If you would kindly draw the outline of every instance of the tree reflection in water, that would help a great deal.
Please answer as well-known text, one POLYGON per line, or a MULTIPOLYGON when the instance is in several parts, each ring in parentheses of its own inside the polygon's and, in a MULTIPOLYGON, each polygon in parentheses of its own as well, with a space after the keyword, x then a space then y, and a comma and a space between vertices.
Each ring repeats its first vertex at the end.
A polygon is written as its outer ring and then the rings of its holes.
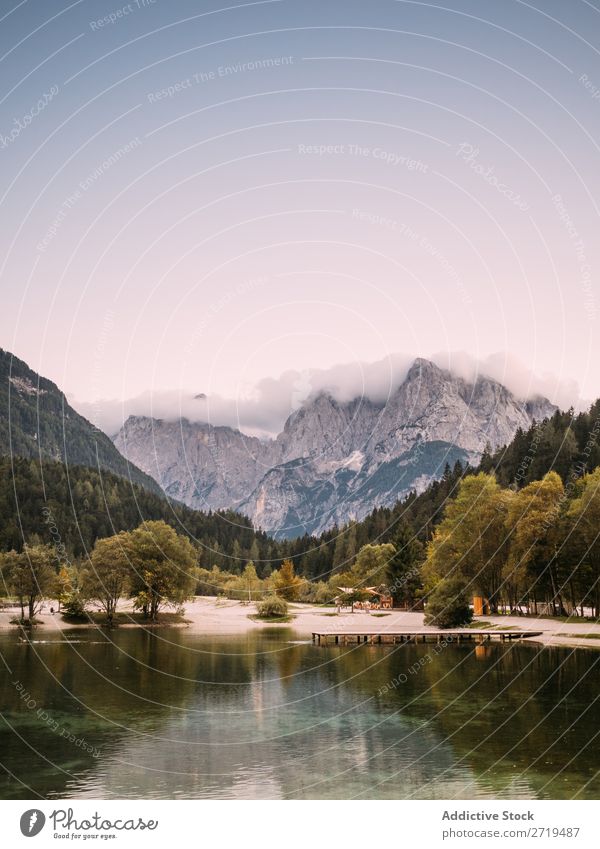
POLYGON ((295 643, 290 629, 270 629, 231 638, 193 635, 182 629, 139 630, 123 628, 108 632, 85 630, 66 632, 62 643, 18 644, 15 634, 1 636, 0 708, 2 712, 0 792, 3 798, 59 797, 254 798, 402 798, 495 797, 598 798, 600 783, 596 775, 596 735, 600 729, 598 653, 589 650, 549 649, 531 645, 449 646, 438 652, 433 645, 322 647, 295 643))

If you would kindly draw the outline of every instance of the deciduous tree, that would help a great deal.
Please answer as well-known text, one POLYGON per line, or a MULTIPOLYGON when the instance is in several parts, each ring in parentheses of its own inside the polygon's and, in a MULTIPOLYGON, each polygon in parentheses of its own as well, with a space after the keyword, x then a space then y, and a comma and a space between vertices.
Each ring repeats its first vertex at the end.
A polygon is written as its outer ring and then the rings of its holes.
POLYGON ((27 610, 29 622, 32 623, 44 597, 56 590, 56 572, 53 565, 54 559, 54 552, 51 545, 26 545, 21 553, 12 551, 3 557, 3 576, 9 588, 18 597, 21 608, 21 618, 25 619, 25 607, 27 610))
POLYGON ((459 577, 454 576, 441 580, 429 594, 425 610, 425 623, 442 628, 453 628, 466 625, 472 620, 472 613, 469 603, 469 591, 463 579, 459 577))
POLYGON ((571 533, 581 536, 585 545, 583 560, 589 567, 588 588, 581 603, 592 606, 595 616, 600 617, 600 466, 591 473, 584 476, 581 485, 581 494, 571 502, 567 515, 570 525, 571 533))
POLYGON ((133 535, 124 531, 111 537, 97 540, 91 555, 89 567, 84 574, 84 585, 86 596, 90 599, 98 602, 106 614, 108 620, 112 621, 117 609, 119 599, 128 594, 130 590, 133 571, 132 566, 133 553, 132 549, 133 535))
POLYGON ((160 608, 165 605, 175 605, 182 604, 192 592, 195 584, 196 553, 189 539, 179 534, 163 521, 145 522, 130 534, 130 546, 132 570, 130 591, 136 607, 140 609, 152 620, 156 620, 160 608))
POLYGON ((502 580, 502 570, 506 553, 506 541, 505 518, 509 494, 501 489, 492 474, 479 473, 465 477, 460 483, 456 498, 449 500, 446 505, 443 518, 428 546, 424 573, 433 586, 438 578, 451 576, 467 578, 471 592, 476 590, 488 599, 493 612, 497 611, 502 580))
POLYGON ((564 499, 564 488, 560 476, 555 472, 548 472, 541 481, 534 481, 512 495, 507 503, 506 528, 510 541, 507 561, 502 573, 512 609, 524 601, 536 588, 536 584, 549 584, 553 598, 557 599, 562 613, 563 604, 558 582, 556 578, 556 561, 555 554, 556 532, 564 499))
POLYGON ((389 543, 375 545, 371 544, 364 545, 357 554, 352 571, 364 581, 365 585, 378 585, 386 581, 390 562, 396 553, 395 546, 389 543))

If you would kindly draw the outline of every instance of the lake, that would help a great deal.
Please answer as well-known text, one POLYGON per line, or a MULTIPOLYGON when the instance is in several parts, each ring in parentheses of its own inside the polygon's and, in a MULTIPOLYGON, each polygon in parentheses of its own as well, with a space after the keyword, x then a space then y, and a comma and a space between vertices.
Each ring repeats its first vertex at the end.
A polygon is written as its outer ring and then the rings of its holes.
POLYGON ((539 647, 534 644, 353 646, 324 648, 297 642, 292 629, 272 628, 229 638, 191 634, 184 629, 164 628, 151 632, 123 628, 110 631, 68 629, 58 638, 36 633, 31 644, 19 644, 15 633, 0 636, 0 731, 0 798, 387 798, 600 798, 599 758, 600 706, 600 651, 539 647))

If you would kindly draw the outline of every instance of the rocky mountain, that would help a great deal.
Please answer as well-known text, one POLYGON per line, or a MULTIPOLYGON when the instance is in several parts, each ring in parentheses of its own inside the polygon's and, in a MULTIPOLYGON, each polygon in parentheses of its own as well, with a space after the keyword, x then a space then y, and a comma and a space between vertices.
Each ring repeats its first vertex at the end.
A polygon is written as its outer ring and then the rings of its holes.
POLYGON ((81 465, 113 472, 158 494, 162 494, 155 480, 143 472, 121 455, 110 438, 96 428, 69 405, 64 395, 54 383, 36 373, 24 362, 7 351, 0 349, 0 455, 61 461, 71 465, 81 465))
POLYGON ((412 490, 422 491, 430 481, 442 475, 446 463, 477 462, 487 443, 494 449, 509 442, 519 427, 524 429, 553 413, 556 408, 544 398, 521 402, 499 383, 483 376, 470 383, 420 357, 414 362, 402 384, 385 403, 375 403, 363 397, 343 404, 327 393, 316 395, 290 416, 278 438, 264 442, 232 428, 181 420, 174 422, 131 416, 114 439, 120 452, 158 481, 170 496, 200 510, 231 508, 248 515, 255 525, 275 535, 293 537, 307 532, 318 533, 333 525, 362 518, 376 506, 392 504, 412 490))

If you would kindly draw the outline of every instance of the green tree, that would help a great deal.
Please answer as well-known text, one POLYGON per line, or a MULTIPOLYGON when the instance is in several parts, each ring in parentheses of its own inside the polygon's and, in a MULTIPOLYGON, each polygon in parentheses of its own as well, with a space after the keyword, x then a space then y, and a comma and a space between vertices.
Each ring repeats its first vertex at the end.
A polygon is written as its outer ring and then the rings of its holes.
POLYGON ((469 605, 469 593, 465 581, 459 577, 450 577, 442 580, 438 583, 428 596, 425 611, 425 624, 434 625, 440 628, 454 628, 468 624, 472 619, 473 614, 469 605))
POLYGON ((73 578, 72 573, 66 564, 63 563, 60 568, 56 581, 56 588, 59 613, 62 606, 73 591, 73 578))
POLYGON ((509 495, 499 487, 494 476, 483 473, 464 477, 459 485, 457 496, 447 502, 443 519, 436 529, 427 549, 427 558, 424 568, 424 576, 434 586, 436 580, 450 575, 467 579, 470 585, 488 599, 492 610, 497 612, 502 582, 502 571, 505 560, 506 534, 504 523, 509 495))
POLYGON ((141 525, 130 534, 130 553, 132 569, 130 592, 135 607, 142 610, 144 614, 152 620, 156 620, 160 608, 165 605, 180 605, 192 594, 195 583, 196 553, 189 539, 179 534, 163 521, 150 521, 141 525))
POLYGON ((424 558, 424 546, 413 533, 408 525, 402 524, 396 534, 394 540, 394 553, 388 562, 387 571, 387 586, 396 606, 405 604, 410 607, 414 605, 418 591, 422 588, 421 568, 424 558))
POLYGON ((241 547, 238 538, 234 539, 234 540, 231 552, 230 564, 230 571, 233 571, 235 573, 239 573, 241 569, 241 565, 242 555, 241 547))
POLYGON ((504 568, 503 575, 512 610, 531 595, 535 596, 545 581, 550 584, 552 600, 558 599, 560 612, 564 608, 557 579, 555 558, 556 532, 564 498, 564 487, 560 476, 555 472, 548 472, 542 480, 532 482, 509 498, 506 516, 506 527, 510 542, 507 561, 504 568))
POLYGON ((241 582, 244 592, 247 596, 248 601, 258 598, 261 594, 261 590, 262 586, 257 574, 253 561, 249 561, 245 567, 241 577, 241 582))
POLYGON ((582 603, 591 606, 595 617, 600 617, 600 466, 591 473, 584 476, 580 488, 580 493, 571 503, 567 512, 567 518, 570 524, 571 533, 578 535, 582 538, 585 546, 584 562, 589 568, 589 576, 587 582, 587 588, 584 592, 582 603))
POLYGON ((26 545, 21 553, 12 551, 2 557, 2 572, 4 580, 12 593, 17 596, 21 609, 21 619, 25 620, 25 608, 27 608, 29 622, 33 623, 34 617, 40 606, 44 597, 56 590, 56 572, 53 565, 54 559, 54 551, 51 545, 26 545))
POLYGON ((258 543, 255 537, 252 541, 248 554, 248 560, 256 564, 260 559, 260 553, 258 543))
POLYGON ((69 565, 63 563, 59 570, 55 585, 55 589, 59 605, 59 612, 62 611, 69 616, 80 618, 84 617, 85 611, 86 600, 82 584, 82 572, 79 567, 74 564, 69 563, 69 565))
POLYGON ((85 617, 86 613, 86 599, 83 594, 82 589, 78 584, 74 584, 69 592, 64 597, 62 604, 62 609, 64 614, 70 617, 81 619, 85 617))
POLYGON ((352 563, 357 553, 357 530, 356 523, 352 522, 345 531, 345 558, 347 563, 352 563))
POLYGON ((131 533, 122 532, 111 537, 97 540, 90 559, 90 565, 84 574, 84 587, 86 595, 89 599, 98 602, 106 614, 108 620, 112 622, 119 600, 130 592, 133 554, 132 549, 133 537, 131 533))
POLYGON ((358 553, 352 571, 367 585, 378 585, 382 583, 387 579, 389 564, 396 553, 395 547, 390 543, 385 543, 376 545, 368 544, 363 546, 358 553))
POLYGON ((528 471, 527 482, 541 479, 549 470, 555 470, 565 482, 578 452, 577 439, 571 427, 572 419, 570 415, 557 411, 552 418, 541 425, 537 435, 537 442, 528 471))
POLYGON ((0 575, 2 579, 3 589, 3 594, 12 595, 17 595, 21 609, 21 620, 25 619, 25 593, 18 594, 16 588, 15 574, 21 559, 22 555, 14 549, 0 554, 0 575))
POLYGON ((227 581, 233 577, 232 573, 221 571, 217 566, 213 566, 211 570, 200 568, 197 571, 197 575, 196 594, 206 596, 216 596, 223 592, 224 587, 227 581))
POLYGON ((338 531, 336 527, 337 534, 335 540, 333 555, 333 562, 332 564, 334 569, 341 567, 347 568, 349 564, 346 554, 347 542, 343 531, 338 531))

